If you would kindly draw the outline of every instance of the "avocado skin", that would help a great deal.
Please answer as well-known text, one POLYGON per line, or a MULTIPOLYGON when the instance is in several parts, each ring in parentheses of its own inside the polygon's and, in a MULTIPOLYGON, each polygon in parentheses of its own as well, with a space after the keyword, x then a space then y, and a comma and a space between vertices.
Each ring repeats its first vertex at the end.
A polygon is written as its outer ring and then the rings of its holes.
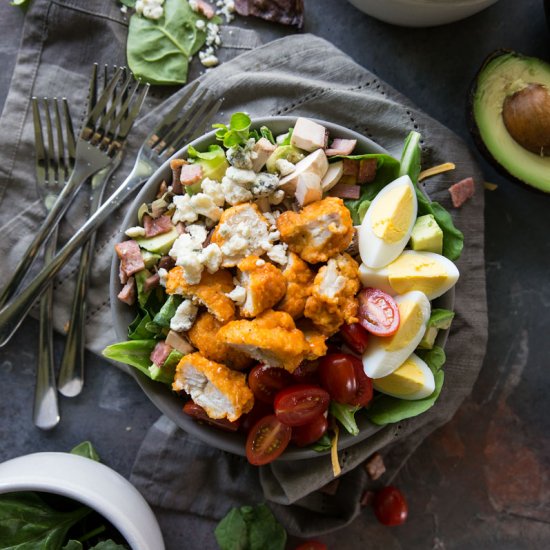
MULTIPOLYGON (((540 189, 527 183, 512 174, 496 160, 486 146, 481 136, 480 131, 476 122, 474 112, 474 104, 477 91, 479 78, 490 63, 500 56, 512 54, 521 58, 523 55, 510 49, 498 49, 488 55, 477 72, 470 86, 467 104, 467 122, 470 133, 478 149, 487 162, 500 174, 505 177, 510 181, 537 194, 547 196, 550 194, 540 189)), ((550 16, 550 0, 545 0, 546 13, 550 16)))

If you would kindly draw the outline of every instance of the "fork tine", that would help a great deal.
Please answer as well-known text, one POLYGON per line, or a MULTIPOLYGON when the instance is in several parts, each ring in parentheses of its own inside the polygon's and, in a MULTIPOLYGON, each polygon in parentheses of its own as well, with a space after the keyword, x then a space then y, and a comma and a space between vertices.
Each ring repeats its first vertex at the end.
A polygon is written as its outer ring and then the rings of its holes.
POLYGON ((68 103, 66 98, 62 98, 62 102, 64 118, 65 122, 65 134, 67 139, 68 163, 69 170, 72 171, 74 167, 75 162, 76 148, 74 132, 73 126, 68 103))
POLYGON ((97 102, 98 86, 98 64, 94 62, 92 69, 92 73, 89 84, 88 103, 86 112, 89 113, 91 112, 97 102))
POLYGON ((33 119, 35 142, 35 147, 36 155, 35 159, 37 172, 37 175, 41 183, 44 183, 46 179, 46 154, 44 145, 42 125, 39 108, 39 100, 34 96, 31 101, 33 119))
POLYGON ((145 84, 139 83, 136 87, 131 95, 127 100, 124 107, 121 111, 117 121, 119 125, 118 133, 114 136, 116 140, 125 139, 140 111, 149 89, 149 84, 145 84), (135 99, 135 95, 140 87, 142 87, 138 96, 135 99))
POLYGON ((57 142, 57 158, 56 163, 58 167, 59 182, 65 182, 68 178, 69 172, 67 155, 64 143, 65 141, 63 137, 61 120, 59 108, 58 99, 54 97, 53 102, 54 120, 57 142))
POLYGON ((133 79, 132 73, 124 78, 121 90, 119 92, 113 91, 113 95, 110 106, 103 113, 99 121, 97 130, 101 135, 102 139, 110 134, 113 134, 116 128, 117 127, 113 125, 117 118, 117 108, 120 107, 122 101, 133 79))
POLYGON ((54 159, 55 155, 55 150, 50 112, 50 102, 48 98, 44 98, 43 100, 45 108, 46 132, 48 145, 46 150, 47 168, 47 180, 58 182, 58 168, 56 160, 54 159))

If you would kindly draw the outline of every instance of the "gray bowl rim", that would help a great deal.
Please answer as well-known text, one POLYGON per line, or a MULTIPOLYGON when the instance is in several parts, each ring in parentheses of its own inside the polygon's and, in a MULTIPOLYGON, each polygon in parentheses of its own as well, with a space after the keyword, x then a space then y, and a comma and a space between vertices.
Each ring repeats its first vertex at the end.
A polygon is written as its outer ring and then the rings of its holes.
MULTIPOLYGON (((153 404, 179 427, 189 434, 217 449, 246 457, 245 449, 246 435, 241 432, 227 432, 205 424, 197 422, 182 412, 183 403, 180 397, 173 393, 164 385, 153 381, 133 367, 123 365, 123 369, 133 377, 153 404)), ((161 165, 147 181, 132 202, 121 225, 121 229, 115 240, 115 244, 127 239, 124 230, 137 224, 137 209, 142 203, 151 201, 163 179, 171 178, 170 159, 185 158, 189 145, 200 151, 216 142, 215 131, 210 131, 194 140, 174 154, 171 158, 161 165)), ((117 295, 121 287, 118 276, 118 260, 113 247, 113 255, 110 274, 110 301, 114 327, 118 342, 127 340, 127 328, 135 316, 135 309, 129 307, 118 300, 117 295)), ((368 138, 355 131, 332 122, 308 117, 320 123, 328 129, 332 137, 356 139, 359 154, 366 153, 389 154, 387 150, 368 138)), ((337 450, 344 450, 363 441, 385 427, 376 425, 370 422, 365 413, 360 412, 356 417, 360 432, 356 437, 341 430, 337 450)), ((275 116, 269 117, 253 118, 251 128, 258 129, 262 126, 267 126, 277 135, 284 133, 295 124, 298 117, 292 116, 275 116)), ((277 460, 282 461, 290 461, 316 458, 329 454, 330 451, 317 452, 309 448, 298 448, 291 444, 277 460)), ((454 288, 433 302, 439 307, 453 310, 454 304, 454 288)), ((444 347, 448 334, 448 330, 438 333, 437 345, 444 347)))

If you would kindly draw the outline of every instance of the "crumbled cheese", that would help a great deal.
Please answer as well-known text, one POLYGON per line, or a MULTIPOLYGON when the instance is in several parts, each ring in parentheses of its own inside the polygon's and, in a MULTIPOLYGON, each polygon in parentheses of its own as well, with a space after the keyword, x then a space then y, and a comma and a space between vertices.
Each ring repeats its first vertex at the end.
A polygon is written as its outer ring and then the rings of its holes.
POLYGON ((235 6, 234 0, 218 0, 216 3, 217 9, 215 14, 222 15, 225 17, 227 23, 231 22, 234 18, 235 6))
POLYGON ((231 166, 226 170, 225 178, 226 177, 232 180, 237 184, 248 187, 255 182, 257 175, 253 170, 238 168, 231 166))
POLYGON ((285 193, 283 190, 279 189, 269 196, 269 201, 271 205, 277 205, 281 204, 285 197, 285 193))
POLYGON ((202 192, 209 196, 212 200, 216 206, 223 207, 225 203, 225 196, 222 188, 220 184, 214 180, 209 178, 205 178, 201 184, 201 188, 202 192))
POLYGON ((199 308, 189 299, 185 299, 178 307, 174 315, 170 321, 170 329, 177 332, 188 331, 192 326, 195 320, 199 308))
POLYGON ((207 46, 221 46, 220 30, 219 26, 215 23, 209 22, 206 26, 207 35, 205 42, 207 46))
POLYGON ((197 0, 188 0, 189 7, 195 12, 198 12, 199 10, 198 4, 197 0))
POLYGON ((237 284, 231 292, 226 294, 226 296, 233 300, 236 304, 240 306, 244 305, 246 298, 247 293, 244 287, 237 284))
POLYGON ((258 253, 258 255, 271 249, 273 245, 269 234, 267 225, 256 217, 245 219, 239 223, 230 225, 226 223, 221 224, 218 229, 221 236, 228 239, 221 245, 221 250, 224 257, 242 257, 247 256, 253 253, 258 253))
POLYGON ((164 0, 137 0, 135 7, 136 13, 146 18, 153 20, 157 20, 161 18, 164 14, 164 8, 161 6, 164 4, 164 0))
POLYGON ((201 51, 200 53, 199 51, 199 58, 201 62, 202 65, 208 68, 217 66, 219 64, 219 60, 218 57, 211 53, 209 54, 201 51))
POLYGON ((222 255, 221 250, 217 244, 212 243, 205 247, 200 255, 201 261, 208 271, 210 273, 214 273, 219 270, 222 260, 222 255))
POLYGON ((268 222, 270 226, 270 231, 275 229, 276 224, 276 218, 273 212, 264 212, 263 214, 265 218, 268 222))
POLYGON ((176 208, 176 210, 172 217, 172 222, 175 224, 179 222, 192 223, 197 221, 199 214, 215 222, 219 220, 223 210, 217 205, 212 196, 202 192, 191 196, 186 194, 175 196, 173 200, 176 208))
POLYGON ((274 245, 268 252, 267 250, 267 255, 272 261, 281 265, 285 265, 288 263, 287 248, 286 243, 281 243, 274 245))
POLYGON ((251 193, 256 197, 267 197, 276 191, 279 185, 279 179, 277 175, 263 172, 256 175, 250 188, 251 193))
POLYGON ((191 204, 191 196, 187 194, 177 195, 173 197, 173 203, 175 204, 176 210, 172 217, 172 221, 175 225, 179 222, 190 223, 194 222, 198 219, 198 215, 195 211, 191 204))
POLYGON ((203 19, 198 19, 195 25, 198 30, 204 30, 206 26, 206 24, 203 19))
POLYGON ((133 238, 144 237, 146 233, 144 228, 140 226, 137 226, 129 228, 125 231, 125 235, 131 238, 133 238))
POLYGON ((258 267, 260 267, 266 264, 265 260, 261 259, 258 259, 260 260, 257 260, 255 264, 258 267))
POLYGON ((275 166, 276 170, 278 171, 281 176, 285 176, 290 174, 290 173, 294 172, 295 168, 295 164, 294 164, 287 160, 282 158, 277 160, 276 159, 275 166))
POLYGON ((126 5, 122 5, 120 8, 120 10, 123 14, 127 14, 128 10, 128 7, 126 5))
POLYGON ((237 184, 230 178, 225 177, 222 179, 221 188, 225 196, 225 200, 232 206, 246 202, 251 201, 253 197, 251 192, 243 187, 237 184))
POLYGON ((186 226, 186 230, 194 241, 198 244, 202 245, 207 237, 207 233, 206 228, 202 225, 196 224, 186 226))
POLYGON ((166 280, 168 273, 168 271, 164 268, 160 268, 158 271, 159 278, 159 282, 160 286, 165 287, 166 287, 166 280))
POLYGON ((254 139, 250 139, 244 146, 234 146, 229 148, 226 152, 226 157, 228 161, 233 167, 245 170, 252 170, 253 166, 253 162, 257 157, 257 153, 253 150, 255 143, 254 139))

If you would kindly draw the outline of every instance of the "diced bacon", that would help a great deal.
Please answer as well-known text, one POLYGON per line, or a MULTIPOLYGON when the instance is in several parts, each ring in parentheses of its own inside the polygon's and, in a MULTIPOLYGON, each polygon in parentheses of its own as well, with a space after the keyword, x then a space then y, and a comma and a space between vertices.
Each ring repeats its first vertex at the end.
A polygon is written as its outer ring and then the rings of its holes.
POLYGON ((324 151, 327 156, 344 155, 342 156, 350 155, 353 151, 356 145, 357 140, 353 139, 345 139, 336 138, 332 142, 329 148, 324 151))
POLYGON ((166 193, 168 188, 167 184, 165 180, 163 180, 160 185, 157 192, 156 197, 156 199, 158 199, 162 198, 165 193, 166 193))
POLYGON ((136 295, 136 290, 135 281, 134 277, 130 277, 122 289, 117 296, 119 300, 129 305, 133 305, 135 303, 136 295))
POLYGON ((382 456, 378 453, 374 453, 366 462, 364 466, 367 473, 372 480, 376 480, 380 478, 384 474, 386 470, 384 462, 382 456))
POLYGON ((357 185, 353 185, 338 183, 330 190, 329 195, 331 196, 338 197, 344 199, 358 199, 361 194, 361 188, 357 185))
POLYGON ((357 177, 359 168, 359 164, 357 160, 351 159, 342 159, 343 161, 343 175, 346 176, 352 176, 357 177))
POLYGON ((175 259, 168 255, 164 255, 166 256, 162 256, 159 262, 158 267, 160 269, 165 269, 168 271, 174 267, 175 267, 175 259))
POLYGON ((170 161, 170 166, 172 170, 172 190, 174 194, 180 195, 184 193, 183 185, 181 183, 180 179, 182 166, 188 163, 186 160, 180 159, 174 159, 170 161))
POLYGON ((156 273, 145 279, 143 287, 143 291, 146 293, 160 285, 160 277, 158 273, 156 273))
POLYGON ((361 159, 359 162, 359 168, 357 178, 357 183, 362 184, 371 182, 375 180, 377 169, 377 159, 361 159))
POLYGON ((459 208, 469 199, 474 195, 475 189, 474 181, 472 177, 468 177, 454 184, 449 188, 449 192, 451 195, 452 203, 455 208, 459 208))
POLYGON ((158 367, 162 367, 164 363, 170 354, 172 347, 162 340, 157 343, 150 356, 150 360, 158 367))
POLYGON ((122 263, 120 263, 119 266, 119 279, 122 285, 123 284, 124 285, 128 281, 128 277, 122 268, 122 263))
POLYGON ((128 240, 115 245, 115 249, 118 256, 121 261, 120 269, 129 277, 145 268, 145 266, 138 243, 133 240, 128 240))
POLYGON ((200 181, 203 177, 203 169, 201 165, 195 164, 187 164, 182 166, 180 177, 180 182, 185 186, 192 185, 200 181))
POLYGON ((214 7, 204 0, 197 0, 196 3, 198 12, 202 14, 205 18, 210 19, 214 18, 215 12, 214 7))
POLYGON ((143 216, 143 223, 146 237, 153 237, 165 233, 169 231, 173 228, 173 225, 170 217, 166 215, 162 215, 157 218, 153 218, 147 214, 143 216))

